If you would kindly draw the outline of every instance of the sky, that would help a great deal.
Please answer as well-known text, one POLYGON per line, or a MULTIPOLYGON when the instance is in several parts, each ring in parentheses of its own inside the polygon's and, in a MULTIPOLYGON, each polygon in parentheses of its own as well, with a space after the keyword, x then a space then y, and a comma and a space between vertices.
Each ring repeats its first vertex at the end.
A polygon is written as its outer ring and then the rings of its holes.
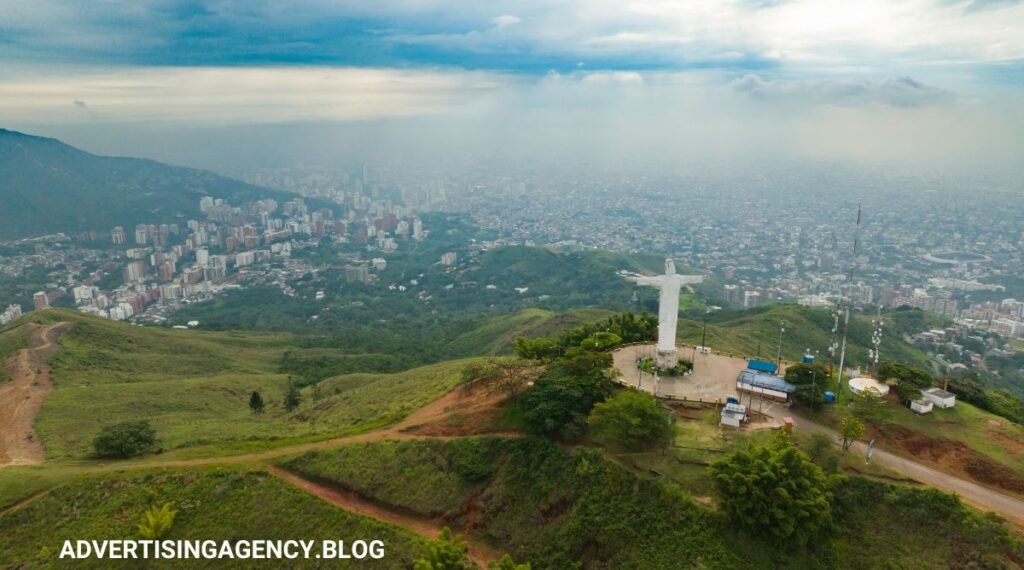
POLYGON ((59 138, 99 153, 137 155, 211 168, 371 159, 376 160, 495 157, 597 161, 837 161, 932 168, 985 170, 1017 167, 1024 143, 1024 2, 1013 0, 640 0, 395 0, 391 1, 147 0, 123 1, 0 0, 0 126, 59 138))

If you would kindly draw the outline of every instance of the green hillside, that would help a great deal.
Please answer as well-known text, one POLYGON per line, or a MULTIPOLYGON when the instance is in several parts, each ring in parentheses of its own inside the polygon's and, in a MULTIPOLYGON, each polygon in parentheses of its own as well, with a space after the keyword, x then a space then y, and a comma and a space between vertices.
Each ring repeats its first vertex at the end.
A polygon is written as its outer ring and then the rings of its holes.
MULTIPOLYGON (((149 506, 170 503, 177 512, 174 524, 164 540, 300 539, 305 540, 383 540, 386 556, 383 560, 331 561, 331 567, 346 568, 352 567, 388 569, 409 566, 426 551, 423 539, 401 528, 341 510, 261 471, 219 468, 208 470, 155 471, 88 479, 57 488, 22 510, 0 517, 0 567, 11 568, 111 568, 111 561, 93 558, 71 562, 57 558, 64 540, 90 540, 127 539, 140 537, 137 526, 149 506)), ((146 561, 145 568, 253 568, 252 560, 206 560, 172 561, 151 559, 146 561)), ((316 559, 290 561, 289 567, 323 567, 316 559)))
POLYGON ((0 129, 0 198, 5 206, 0 211, 0 240, 59 232, 71 233, 86 230, 108 230, 115 225, 132 226, 137 223, 176 222, 179 216, 199 216, 199 198, 208 195, 238 202, 263 198, 290 199, 292 195, 259 187, 204 171, 166 165, 151 160, 97 156, 72 147, 56 140, 0 129))
POLYGON ((453 337, 448 346, 455 355, 500 354, 511 354, 514 340, 519 336, 534 337, 547 337, 582 324, 598 322, 611 316, 614 312, 602 309, 579 309, 558 313, 543 309, 528 309, 512 314, 474 319, 453 328, 453 337))
MULTIPOLYGON (((707 345, 716 351, 751 357, 760 356, 767 359, 775 359, 778 349, 780 323, 784 326, 785 331, 782 337, 782 358, 797 362, 808 349, 817 353, 818 361, 828 362, 828 347, 832 340, 833 317, 827 310, 796 305, 781 304, 742 311, 722 311, 709 315, 707 330, 707 345)), ((852 314, 850 318, 846 357, 849 366, 867 367, 872 333, 871 315, 852 314)), ((902 362, 928 368, 928 359, 925 353, 906 342, 896 330, 886 329, 881 346, 882 359, 902 362)), ((701 320, 679 319, 678 337, 682 344, 694 345, 701 342, 702 324, 701 320)))
MULTIPOLYGON (((0 332, 0 363, 4 362, 9 358, 13 356, 21 349, 27 346, 27 337, 28 329, 19 325, 24 323, 24 319, 20 319, 15 323, 11 323, 0 332)), ((7 380, 8 378, 6 371, 0 368, 0 382, 7 380)))
POLYGON ((963 566, 969 560, 991 568, 1011 564, 1022 555, 1021 547, 1003 526, 964 507, 954 497, 933 491, 882 484, 858 477, 840 477, 833 480, 836 529, 805 548, 787 548, 731 528, 723 515, 690 498, 687 488, 639 477, 603 458, 596 450, 569 450, 541 440, 484 438, 443 441, 380 442, 313 452, 284 463, 284 468, 396 508, 442 519, 456 527, 469 527, 474 536, 533 564, 533 569, 572 568, 579 561, 587 568, 879 568, 938 568, 963 566))
POLYGON ((282 402, 288 375, 280 370, 282 356, 288 351, 303 351, 300 338, 284 334, 184 331, 139 327, 85 316, 73 311, 52 310, 33 315, 40 321, 74 321, 74 327, 59 338, 62 350, 51 358, 55 388, 48 396, 35 424, 49 458, 81 458, 91 453, 90 441, 102 426, 119 421, 147 419, 154 424, 164 451, 185 450, 188 455, 223 454, 235 450, 264 448, 297 441, 328 438, 378 428, 395 421, 449 391, 459 382, 464 361, 450 361, 392 374, 355 374, 330 379, 302 389, 303 403, 294 413, 285 410, 282 402), (253 415, 248 406, 249 395, 257 389, 268 404, 264 414, 253 415))

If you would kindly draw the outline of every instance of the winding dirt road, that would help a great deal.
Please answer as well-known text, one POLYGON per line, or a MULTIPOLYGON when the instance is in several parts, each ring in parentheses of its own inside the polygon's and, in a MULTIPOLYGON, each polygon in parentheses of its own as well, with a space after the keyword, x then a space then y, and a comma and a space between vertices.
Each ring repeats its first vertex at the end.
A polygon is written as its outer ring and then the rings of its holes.
POLYGON ((4 363, 4 368, 10 377, 10 381, 0 383, 0 465, 25 465, 42 463, 45 458, 45 452, 34 430, 34 420, 52 386, 50 375, 51 370, 47 362, 49 356, 58 350, 57 338, 73 324, 60 323, 44 326, 26 323, 24 327, 31 327, 28 337, 28 348, 23 349, 4 363))
MULTIPOLYGON (((881 450, 876 448, 872 456, 872 461, 926 484, 948 492, 958 494, 962 500, 982 510, 993 511, 1008 519, 1019 527, 1024 529, 1024 501, 1009 496, 983 486, 934 469, 895 454, 881 450)), ((837 431, 811 421, 803 417, 797 416, 796 428, 806 431, 826 434, 836 441, 842 441, 837 431)), ((865 456, 867 450, 863 443, 857 442, 851 448, 852 452, 865 456)))

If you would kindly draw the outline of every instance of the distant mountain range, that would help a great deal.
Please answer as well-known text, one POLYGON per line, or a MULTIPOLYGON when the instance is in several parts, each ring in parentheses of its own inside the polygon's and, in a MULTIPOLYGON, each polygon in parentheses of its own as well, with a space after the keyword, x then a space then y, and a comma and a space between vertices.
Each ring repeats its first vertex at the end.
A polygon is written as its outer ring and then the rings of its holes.
POLYGON ((75 233, 87 230, 107 231, 115 225, 130 227, 140 223, 168 223, 199 215, 199 199, 205 195, 227 199, 235 204, 262 198, 272 198, 282 201, 294 198, 294 194, 260 187, 205 171, 168 165, 147 159, 96 156, 56 140, 0 129, 0 239, 29 237, 59 232, 75 233))

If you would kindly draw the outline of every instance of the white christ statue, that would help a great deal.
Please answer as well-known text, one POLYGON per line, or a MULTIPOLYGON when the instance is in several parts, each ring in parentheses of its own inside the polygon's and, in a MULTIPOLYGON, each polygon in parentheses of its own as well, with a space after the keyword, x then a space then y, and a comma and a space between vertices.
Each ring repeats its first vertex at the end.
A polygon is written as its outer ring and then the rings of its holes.
POLYGON ((681 286, 702 282, 704 276, 698 275, 676 275, 674 263, 670 257, 665 260, 665 274, 656 276, 641 276, 632 278, 637 284, 657 287, 660 291, 659 302, 659 318, 657 348, 655 363, 658 368, 665 369, 673 369, 678 363, 678 357, 675 343, 678 316, 679 298, 681 286))

